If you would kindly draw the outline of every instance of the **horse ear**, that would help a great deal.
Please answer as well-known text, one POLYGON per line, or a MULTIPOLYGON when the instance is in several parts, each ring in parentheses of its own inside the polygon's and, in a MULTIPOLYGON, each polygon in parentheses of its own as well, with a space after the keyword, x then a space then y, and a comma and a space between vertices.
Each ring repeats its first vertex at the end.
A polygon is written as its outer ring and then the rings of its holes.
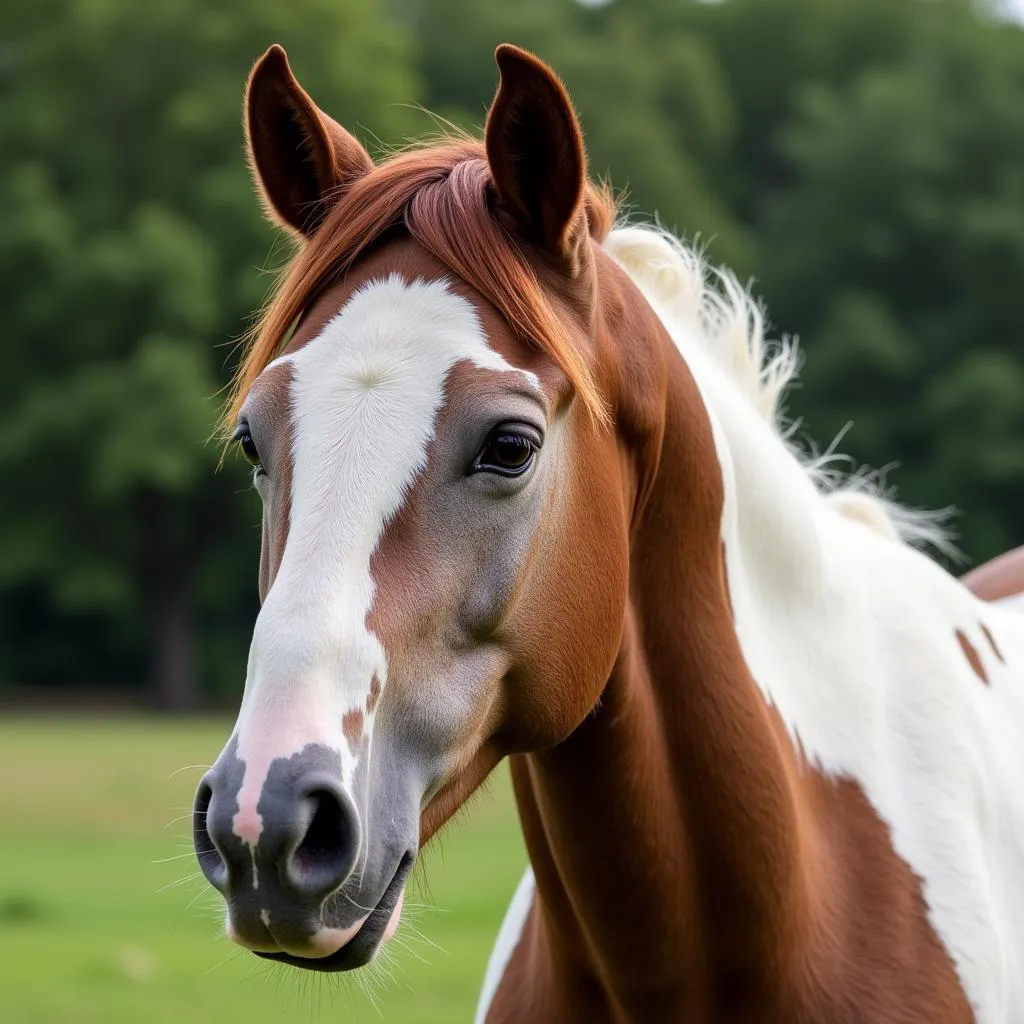
POLYGON ((485 132, 486 153, 497 195, 499 213, 510 220, 517 234, 558 256, 572 258, 576 248, 586 235, 586 220, 582 202, 587 168, 582 133, 566 89, 551 69, 540 59, 514 45, 501 44, 494 55, 501 74, 497 93, 488 113, 485 132))
POLYGON ((255 182, 262 195, 269 218, 306 238, 316 231, 329 210, 351 184, 372 169, 372 160, 364 148, 350 133, 319 109, 293 75, 283 48, 274 43, 255 64, 246 87, 245 118, 247 148, 255 182))

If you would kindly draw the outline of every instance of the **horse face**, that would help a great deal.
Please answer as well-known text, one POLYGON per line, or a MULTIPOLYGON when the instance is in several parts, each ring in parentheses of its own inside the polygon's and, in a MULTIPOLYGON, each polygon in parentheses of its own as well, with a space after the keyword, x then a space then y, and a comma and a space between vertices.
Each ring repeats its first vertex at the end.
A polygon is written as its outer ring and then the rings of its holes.
POLYGON ((565 377, 552 361, 517 340, 497 311, 410 240, 389 243, 319 301, 285 353, 257 378, 239 415, 238 437, 251 461, 264 507, 260 613, 255 626, 240 714, 230 741, 199 789, 195 843, 206 875, 228 900, 228 934, 254 951, 318 969, 345 969, 365 963, 397 925, 405 882, 418 849, 507 752, 542 748, 562 740, 594 706, 614 658, 625 598, 626 498, 615 436, 578 411, 565 377))

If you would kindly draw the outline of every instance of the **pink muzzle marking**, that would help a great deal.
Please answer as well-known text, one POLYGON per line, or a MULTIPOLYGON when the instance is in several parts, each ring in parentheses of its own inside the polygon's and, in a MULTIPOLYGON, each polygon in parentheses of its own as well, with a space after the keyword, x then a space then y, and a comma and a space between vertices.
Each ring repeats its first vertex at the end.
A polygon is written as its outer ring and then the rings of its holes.
POLYGON ((240 799, 239 809, 232 820, 232 827, 234 834, 251 848, 255 848, 258 842, 263 829, 263 820, 261 815, 257 812, 255 803, 251 801, 244 803, 240 799))
POLYGON ((403 888, 393 909, 386 927, 383 933, 381 943, 387 942, 397 932, 400 922, 401 915, 404 903, 405 889, 403 888))
MULTIPOLYGON (((302 946, 293 946, 279 943, 274 940, 264 943, 251 942, 240 935, 235 928, 229 916, 226 921, 226 932, 229 939, 236 944, 255 952, 272 953, 284 953, 297 957, 309 959, 321 959, 334 954, 354 938, 361 928, 369 915, 362 916, 346 928, 321 928, 310 939, 308 943, 302 946)), ((272 925, 267 928, 270 932, 272 925)))

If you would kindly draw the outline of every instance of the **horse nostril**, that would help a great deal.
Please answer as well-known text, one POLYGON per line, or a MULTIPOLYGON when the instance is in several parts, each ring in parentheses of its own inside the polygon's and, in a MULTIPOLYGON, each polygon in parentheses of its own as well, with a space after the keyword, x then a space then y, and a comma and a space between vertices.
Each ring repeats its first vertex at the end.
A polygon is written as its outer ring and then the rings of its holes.
POLYGON ((328 893, 339 887, 346 879, 354 866, 359 843, 359 837, 355 814, 349 807, 345 796, 334 788, 320 787, 310 791, 305 799, 312 806, 313 812, 303 837, 288 859, 286 869, 288 879, 295 888, 306 893, 328 893))
POLYGON ((211 885, 223 892, 226 887, 228 879, 228 867, 209 830, 208 823, 213 794, 211 784, 205 778, 199 783, 193 810, 193 840, 194 848, 201 870, 211 885))
MULTIPOLYGON (((284 912, 317 916, 323 899, 340 887, 353 871, 360 845, 361 831, 355 806, 332 771, 302 769, 282 760, 279 771, 269 771, 254 807, 249 800, 240 812, 238 790, 215 768, 199 784, 193 809, 193 838, 196 855, 204 876, 227 900, 236 924, 246 916, 262 922, 261 913, 274 903, 270 913, 280 918, 284 912)), ((250 919, 252 935, 262 934, 266 922, 256 924, 250 919)))

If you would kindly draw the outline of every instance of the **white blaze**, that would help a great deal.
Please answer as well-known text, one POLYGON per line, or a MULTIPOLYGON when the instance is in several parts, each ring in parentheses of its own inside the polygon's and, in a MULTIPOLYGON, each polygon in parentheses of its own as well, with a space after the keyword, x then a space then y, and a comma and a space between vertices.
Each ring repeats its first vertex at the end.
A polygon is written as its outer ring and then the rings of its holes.
POLYGON ((341 751, 344 786, 350 791, 357 758, 342 735, 341 718, 351 708, 364 711, 364 736, 373 726, 365 705, 374 676, 386 687, 388 665, 382 645, 366 624, 375 592, 369 564, 386 525, 400 509, 417 473, 423 468, 450 369, 464 359, 482 368, 521 373, 490 348, 473 306, 440 281, 410 283, 395 274, 362 286, 316 338, 286 359, 292 367, 293 466, 289 534, 278 573, 255 625, 243 700, 237 725, 238 755, 246 765, 235 832, 253 846, 263 826, 255 809, 271 760, 295 754, 309 743, 324 743, 341 751))

